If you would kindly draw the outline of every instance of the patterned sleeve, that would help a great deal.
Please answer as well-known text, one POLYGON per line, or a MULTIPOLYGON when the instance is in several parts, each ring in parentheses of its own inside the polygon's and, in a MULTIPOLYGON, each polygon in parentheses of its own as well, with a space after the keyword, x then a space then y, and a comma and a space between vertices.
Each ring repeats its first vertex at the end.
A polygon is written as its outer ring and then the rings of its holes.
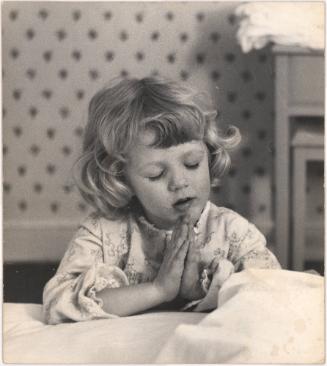
POLYGON ((262 233, 252 224, 244 218, 236 213, 230 217, 226 224, 225 233, 227 241, 229 245, 229 250, 227 259, 233 263, 237 272, 247 268, 276 269, 280 269, 281 267, 276 257, 266 246, 266 240, 262 233))
POLYGON ((112 318, 117 316, 105 312, 102 308, 102 301, 95 295, 100 291, 107 287, 113 288, 128 285, 128 280, 124 272, 119 266, 121 262, 121 258, 117 258, 113 263, 104 265, 101 225, 100 219, 91 214, 80 226, 70 243, 55 275, 45 286, 43 294, 43 308, 45 320, 48 324, 56 324, 69 321, 83 321, 102 318, 112 318))

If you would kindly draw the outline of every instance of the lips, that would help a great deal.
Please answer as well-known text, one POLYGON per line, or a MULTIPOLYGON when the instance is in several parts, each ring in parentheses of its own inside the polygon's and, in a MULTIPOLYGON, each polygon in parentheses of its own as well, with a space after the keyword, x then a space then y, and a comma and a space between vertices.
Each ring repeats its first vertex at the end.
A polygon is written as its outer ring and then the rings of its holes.
POLYGON ((190 208, 193 203, 195 198, 193 197, 183 197, 185 198, 178 199, 173 205, 174 209, 175 209, 178 211, 182 212, 186 211, 190 208))

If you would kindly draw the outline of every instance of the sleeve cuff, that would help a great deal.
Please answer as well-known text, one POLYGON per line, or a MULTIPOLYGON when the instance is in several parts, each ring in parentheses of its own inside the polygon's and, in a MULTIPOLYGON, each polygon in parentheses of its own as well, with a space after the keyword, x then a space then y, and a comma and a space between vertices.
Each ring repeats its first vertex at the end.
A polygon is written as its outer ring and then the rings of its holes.
POLYGON ((125 273, 118 267, 114 266, 110 266, 102 264, 94 268, 95 274, 94 284, 90 287, 86 294, 89 297, 93 300, 102 308, 103 304, 102 300, 97 297, 97 293, 107 288, 117 288, 126 286, 130 285, 128 279, 125 273))

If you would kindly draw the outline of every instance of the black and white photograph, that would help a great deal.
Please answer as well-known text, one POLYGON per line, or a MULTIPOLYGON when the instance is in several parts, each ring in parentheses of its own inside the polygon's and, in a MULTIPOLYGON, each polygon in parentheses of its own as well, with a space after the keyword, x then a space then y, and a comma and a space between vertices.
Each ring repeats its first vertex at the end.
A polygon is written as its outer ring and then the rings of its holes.
POLYGON ((325 360, 325 223, 324 160, 325 56, 325 1, 2 1, 1 6, 2 38, 2 243, 3 272, 2 337, 2 363, 14 364, 323 364, 325 360))

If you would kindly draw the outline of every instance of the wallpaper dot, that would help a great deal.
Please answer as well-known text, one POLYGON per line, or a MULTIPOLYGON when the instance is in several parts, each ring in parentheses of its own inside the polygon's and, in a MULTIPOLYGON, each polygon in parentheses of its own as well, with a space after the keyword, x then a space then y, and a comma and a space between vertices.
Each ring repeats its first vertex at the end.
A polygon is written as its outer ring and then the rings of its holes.
POLYGON ((106 11, 103 15, 104 19, 107 21, 111 20, 112 16, 112 13, 110 11, 106 11))
POLYGON ((129 74, 127 70, 123 69, 123 71, 122 69, 120 73, 121 77, 127 77, 129 74))
POLYGON ((243 194, 248 195, 251 191, 251 187, 247 184, 242 186, 242 190, 243 194))
POLYGON ((267 208, 265 204, 260 204, 258 209, 260 213, 261 213, 265 212, 267 208))
POLYGON ((267 56, 266 54, 262 54, 262 53, 258 55, 258 59, 260 63, 265 63, 267 60, 267 56))
POLYGON ((44 52, 43 55, 44 60, 47 62, 51 61, 52 56, 52 52, 49 50, 48 50, 44 52))
POLYGON ((50 175, 53 175, 56 171, 56 166, 53 164, 47 164, 46 168, 46 172, 50 175))
POLYGON ((232 25, 234 25, 236 22, 236 18, 235 14, 230 14, 228 17, 228 22, 232 25))
POLYGON ((27 208, 27 204, 25 200, 22 200, 18 202, 18 206, 21 211, 25 211, 27 208))
POLYGON ((30 28, 30 30, 29 28, 26 32, 26 37, 28 40, 32 40, 34 38, 35 34, 34 30, 30 28))
POLYGON ((27 79, 33 80, 36 76, 37 73, 35 69, 30 68, 26 70, 26 76, 29 78, 27 79))
POLYGON ((52 90, 48 89, 44 89, 42 92, 42 96, 46 99, 49 100, 52 96, 53 93, 52 90))
POLYGON ((262 101, 265 100, 266 96, 265 92, 261 91, 259 91, 255 93, 255 97, 258 101, 262 101))
POLYGON ((45 9, 40 9, 39 13, 38 11, 39 18, 43 19, 41 20, 45 20, 47 19, 49 14, 47 10, 45 9))
POLYGON ((105 57, 108 62, 114 61, 113 60, 115 55, 113 51, 108 51, 105 53, 105 57))
POLYGON ((38 113, 38 110, 35 106, 31 106, 29 109, 29 114, 33 120, 37 115, 38 113))
POLYGON ((221 76, 219 71, 215 70, 214 69, 211 73, 211 77, 213 81, 217 81, 220 77, 221 76))
POLYGON ((244 70, 243 72, 242 70, 241 76, 244 82, 248 82, 252 80, 252 75, 250 71, 248 70, 244 70))
POLYGON ((204 13, 201 12, 196 14, 196 19, 197 17, 198 22, 202 22, 203 21, 205 17, 204 13))
POLYGON ((23 165, 22 165, 17 168, 18 174, 18 175, 22 177, 23 176, 26 174, 26 167, 23 165))
POLYGON ((228 102, 233 103, 237 100, 237 93, 235 92, 228 92, 227 94, 227 98, 228 102))
POLYGON ((84 95, 84 91, 80 89, 75 92, 75 93, 78 100, 79 100, 83 99, 84 95))
POLYGON ((64 146, 63 145, 62 150, 64 156, 68 156, 72 153, 72 149, 68 146, 64 146))
POLYGON ((255 168, 255 173, 257 176, 261 176, 261 177, 265 175, 265 169, 261 166, 255 168))
POLYGON ((184 43, 188 41, 189 37, 189 35, 185 32, 184 32, 180 34, 180 38, 181 42, 182 42, 184 43))
POLYGON ((62 41, 67 37, 67 33, 66 33, 65 29, 60 29, 56 31, 56 36, 58 40, 58 41, 62 41))
POLYGON ((157 31, 153 32, 151 34, 151 40, 156 41, 159 39, 160 35, 161 34, 157 31))
POLYGON ((43 187, 41 183, 35 183, 33 187, 34 191, 37 193, 41 193, 43 189, 43 187))
POLYGON ((75 10, 74 12, 73 10, 72 17, 75 22, 79 20, 81 17, 81 12, 79 10, 75 10))
POLYGON ((31 154, 35 156, 39 154, 40 150, 40 147, 38 145, 34 144, 30 147, 30 150, 31 154))
POLYGON ((74 50, 72 53, 72 58, 77 61, 79 61, 81 59, 82 55, 81 51, 79 50, 74 50))
POLYGON ((135 16, 135 18, 138 23, 142 23, 143 21, 143 17, 145 16, 141 13, 137 13, 135 16))
POLYGON ((237 171, 234 167, 230 167, 232 168, 230 169, 228 174, 229 174, 230 177, 235 177, 235 176, 237 172, 237 171))
POLYGON ((128 40, 129 36, 127 32, 125 31, 121 31, 120 34, 120 40, 123 41, 124 41, 128 40))
POLYGON ((143 60, 145 57, 144 53, 140 51, 138 51, 135 56, 138 62, 139 61, 143 61, 143 60))
POLYGON ((267 135, 267 131, 262 129, 259 129, 257 132, 258 139, 261 140, 265 140, 267 135))
POLYGON ((58 71, 58 77, 63 80, 65 80, 68 76, 68 71, 66 69, 62 69, 58 71))
POLYGON ((18 15, 18 11, 14 10, 11 10, 9 14, 10 20, 15 21, 17 19, 18 15))
POLYGON ((50 208, 53 213, 56 213, 57 212, 59 208, 59 204, 56 202, 54 202, 50 204, 50 208))
POLYGON ((53 139, 55 136, 56 130, 52 128, 48 128, 46 132, 48 139, 53 139))
POLYGON ((188 72, 184 70, 183 69, 180 73, 180 76, 183 81, 186 81, 189 77, 190 76, 188 72))
POLYGON ((248 156, 252 155, 252 149, 249 147, 247 146, 242 149, 242 153, 243 157, 250 157, 248 156))
POLYGON ((225 57, 226 62, 230 63, 234 62, 236 58, 234 53, 233 53, 227 52, 229 53, 226 53, 224 57, 225 57))
POLYGON ((221 35, 217 32, 212 32, 209 37, 210 39, 213 43, 217 43, 221 37, 221 35))
POLYGON ((167 55, 167 58, 168 62, 172 64, 175 63, 176 59, 176 57, 175 53, 171 53, 167 55))
POLYGON ((5 182, 3 184, 3 188, 6 193, 9 193, 11 189, 11 185, 9 183, 5 182))
POLYGON ((166 18, 168 21, 172 21, 174 18, 174 13, 170 11, 166 13, 166 18))
POLYGON ((65 194, 68 194, 72 192, 72 187, 69 185, 63 185, 62 188, 65 194))
POLYGON ((15 136, 18 137, 20 137, 22 134, 22 128, 19 126, 15 126, 14 128, 13 126, 13 131, 15 136))
POLYGON ((15 100, 19 100, 21 97, 22 91, 19 89, 15 89, 13 92, 13 97, 15 100))
POLYGON ((81 127, 76 127, 74 131, 76 136, 81 137, 83 134, 83 128, 81 127))
POLYGON ((89 70, 89 76, 91 80, 95 80, 100 76, 98 70, 96 69, 93 69, 89 70))
POLYGON ((95 40, 98 36, 98 34, 96 30, 94 29, 90 29, 88 32, 88 36, 90 40, 95 40))
POLYGON ((246 120, 248 120, 251 116, 251 111, 246 109, 247 110, 243 110, 242 113, 242 118, 246 120))
POLYGON ((199 65, 203 64, 205 61, 205 54, 203 53, 198 53, 196 56, 196 60, 199 65))
POLYGON ((18 49, 14 48, 12 49, 11 49, 10 53, 12 58, 14 59, 18 58, 19 54, 19 53, 18 49))

